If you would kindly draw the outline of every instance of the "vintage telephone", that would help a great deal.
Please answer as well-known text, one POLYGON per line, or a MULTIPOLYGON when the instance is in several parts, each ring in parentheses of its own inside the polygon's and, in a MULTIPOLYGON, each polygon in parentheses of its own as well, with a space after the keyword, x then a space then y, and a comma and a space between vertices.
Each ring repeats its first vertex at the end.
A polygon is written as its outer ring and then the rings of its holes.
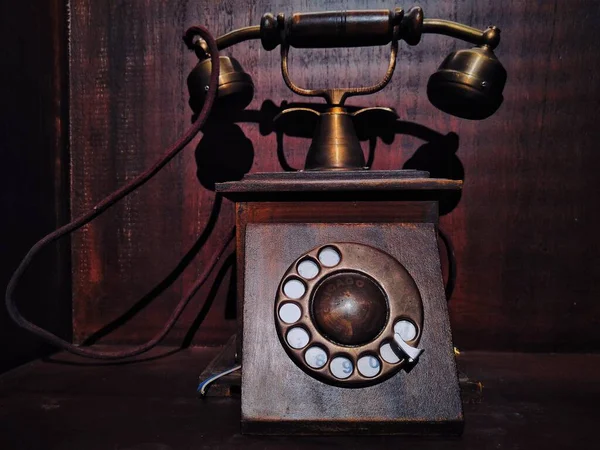
POLYGON ((282 79, 296 95, 324 97, 326 109, 288 108, 275 118, 277 128, 292 130, 300 125, 315 129, 303 171, 251 174, 238 181, 218 183, 215 189, 235 202, 240 357, 242 361, 242 431, 249 433, 372 433, 460 434, 464 424, 436 238, 439 199, 445 192, 462 189, 461 181, 429 178, 429 173, 415 170, 368 171, 358 138, 374 127, 394 122, 398 115, 390 108, 374 107, 351 111, 344 105, 347 97, 372 94, 386 87, 394 72, 399 40, 416 46, 424 33, 442 34, 472 43, 476 47, 451 53, 427 82, 429 101, 444 112, 467 119, 485 119, 501 105, 506 72, 492 51, 500 42, 500 30, 493 26, 483 31, 449 21, 423 18, 422 9, 416 6, 405 13, 402 9, 355 11, 263 15, 259 25, 238 29, 215 39, 202 27, 191 27, 183 39, 200 59, 188 79, 190 105, 198 116, 195 125, 154 166, 90 211, 38 242, 21 263, 7 289, 6 305, 14 321, 72 353, 104 359, 136 355, 159 343, 203 281, 204 275, 177 307, 164 329, 150 342, 131 351, 116 353, 99 352, 70 344, 26 321, 16 309, 12 295, 16 282, 37 250, 84 225, 149 179, 192 139, 204 124, 211 109, 214 117, 242 110, 253 100, 253 81, 233 57, 219 56, 219 51, 249 39, 260 39, 266 51, 280 46, 282 79), (388 45, 392 46, 388 69, 382 81, 370 87, 304 89, 293 83, 288 70, 289 47, 302 48, 388 45))

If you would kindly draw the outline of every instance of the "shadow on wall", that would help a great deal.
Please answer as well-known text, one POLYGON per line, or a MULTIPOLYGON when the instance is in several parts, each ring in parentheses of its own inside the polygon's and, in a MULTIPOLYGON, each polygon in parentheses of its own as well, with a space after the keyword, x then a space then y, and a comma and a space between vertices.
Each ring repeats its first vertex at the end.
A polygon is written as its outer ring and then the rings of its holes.
MULTIPOLYGON (((254 158, 254 146, 237 123, 257 123, 262 135, 276 134, 278 158, 284 171, 296 170, 287 163, 282 138, 287 135, 311 139, 314 129, 314 121, 292 121, 291 125, 276 127, 274 119, 280 112, 289 107, 312 107, 323 110, 326 105, 296 103, 292 104, 283 103, 278 107, 268 99, 262 105, 260 110, 245 110, 230 117, 216 116, 203 127, 203 136, 195 150, 198 181, 206 189, 214 192, 216 183, 239 180, 252 169, 254 158)), ((432 177, 464 180, 464 169, 457 155, 459 139, 455 133, 442 134, 421 125, 394 119, 376 121, 359 130, 360 140, 369 141, 368 166, 374 161, 378 138, 388 144, 393 143, 396 135, 411 135, 426 141, 406 162, 402 168, 428 171, 432 177)), ((194 244, 169 274, 123 314, 87 338, 83 345, 91 345, 122 326, 148 306, 178 278, 211 236, 221 211, 222 197, 216 194, 212 210, 205 228, 194 244)), ((235 258, 231 254, 220 267, 206 300, 183 340, 182 347, 189 346, 195 333, 203 322, 221 284, 230 270, 235 270, 235 258)), ((227 320, 236 318, 235 301, 235 277, 230 276, 225 313, 227 320)), ((447 214, 455 208, 460 200, 460 191, 451 191, 440 203, 440 214, 447 214)), ((361 107, 350 107, 351 111, 356 111, 361 107)))
MULTIPOLYGON (((291 136, 312 139, 315 127, 315 116, 311 114, 298 114, 285 121, 274 121, 278 114, 289 108, 310 108, 322 113, 328 106, 324 104, 282 102, 280 107, 270 100, 265 100, 259 110, 246 110, 227 116, 221 115, 210 121, 203 130, 204 134, 196 149, 196 157, 198 178, 205 189, 215 190, 215 183, 240 180, 251 170, 254 158, 254 146, 236 123, 253 123, 258 125, 261 135, 275 134, 278 160, 284 172, 300 170, 291 166, 285 157, 284 136, 291 136)), ((366 166, 371 167, 375 158, 378 139, 387 144, 392 144, 397 135, 407 135, 416 137, 425 141, 405 163, 403 169, 427 170, 432 178, 445 178, 464 181, 465 177, 464 167, 457 154, 459 146, 459 136, 452 132, 445 135, 417 123, 403 121, 387 117, 380 117, 367 123, 357 124, 359 140, 370 142, 366 166)), ((461 197, 461 191, 453 191, 446 194, 440 202, 440 215, 449 214, 458 204, 461 197)), ((359 106, 348 106, 349 112, 355 112, 363 108, 359 106)))

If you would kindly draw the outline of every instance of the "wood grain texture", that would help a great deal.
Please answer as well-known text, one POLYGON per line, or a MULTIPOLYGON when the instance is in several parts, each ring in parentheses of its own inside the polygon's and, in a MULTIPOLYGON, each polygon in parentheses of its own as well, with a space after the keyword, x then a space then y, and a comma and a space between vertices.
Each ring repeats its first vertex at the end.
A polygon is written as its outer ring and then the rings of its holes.
MULTIPOLYGON (((355 197, 360 197, 361 192, 341 192, 342 198, 338 195, 337 201, 323 201, 323 193, 309 191, 301 193, 300 201, 256 201, 260 193, 249 194, 248 202, 236 202, 237 290, 237 311, 243 311, 245 265, 247 261, 245 250, 246 229, 248 224, 265 223, 321 223, 377 223, 381 222, 396 223, 416 223, 421 222, 438 224, 438 205, 436 201, 373 201, 373 196, 380 198, 381 192, 374 194, 366 191, 368 201, 353 201, 355 197)), ((238 314, 238 336, 243 334, 243 316, 238 314)), ((243 339, 238 339, 237 344, 238 355, 242 354, 243 339)), ((400 191, 392 192, 397 197, 400 191)), ((415 195, 414 190, 406 195, 415 195)), ((435 192, 427 195, 435 196, 435 192)), ((289 192, 284 195, 289 198, 289 192)), ((276 195, 277 191, 270 193, 276 195)))
POLYGON ((241 206, 244 215, 243 224, 248 223, 345 223, 368 222, 421 222, 438 223, 438 207, 435 201, 364 201, 332 202, 326 201, 320 202, 313 199, 313 201, 295 202, 242 202, 241 206))
POLYGON ((217 184, 217 191, 233 199, 241 197, 245 194, 268 193, 276 193, 279 197, 283 197, 289 192, 317 192, 322 196, 333 192, 366 191, 377 192, 373 196, 373 200, 377 200, 377 195, 384 191, 424 191, 447 190, 461 190, 462 182, 454 180, 431 178, 419 178, 397 179, 391 174, 387 179, 382 180, 368 179, 355 179, 351 177, 341 180, 306 179, 302 180, 281 180, 277 179, 261 180, 244 179, 244 183, 232 182, 217 184))
POLYGON ((434 229, 434 224, 368 224, 248 224, 246 231, 246 257, 248 261, 245 274, 244 320, 242 366, 242 432, 265 434, 366 433, 375 434, 459 434, 462 430, 462 409, 434 229), (278 337, 273 319, 273 298, 283 275, 296 258, 316 247, 331 242, 351 242, 373 246, 393 257, 404 266, 416 284, 422 300, 423 326, 418 347, 426 351, 409 373, 400 372, 381 383, 359 389, 352 389, 327 385, 308 375, 288 357, 278 337))
MULTIPOLYGON (((459 267, 457 285, 450 309, 456 344, 462 348, 545 350, 600 350, 600 285, 594 282, 600 275, 596 230, 600 224, 600 212, 593 202, 600 192, 597 115, 600 111, 600 57, 592 34, 600 18, 600 5, 590 0, 557 1, 475 0, 470 2, 425 0, 420 3, 427 17, 450 19, 481 28, 493 23, 503 29, 502 41, 496 53, 508 72, 504 103, 496 115, 479 123, 449 117, 429 104, 426 95, 426 80, 448 53, 465 45, 446 37, 425 36, 417 48, 401 44, 397 71, 388 88, 370 97, 350 99, 350 106, 393 106, 401 116, 393 143, 377 142, 373 169, 417 168, 464 180, 463 196, 454 210, 441 218, 441 226, 453 238, 459 267), (455 152, 441 152, 433 140, 457 136, 455 152)), ((390 2, 358 0, 314 3, 303 1, 210 1, 136 2, 73 0, 71 4, 71 197, 73 214, 79 213, 145 167, 190 124, 185 79, 194 64, 194 56, 186 52, 179 37, 190 24, 205 24, 218 35, 237 27, 256 24, 264 12, 375 8, 392 8, 390 2)), ((254 120, 222 128, 227 139, 216 148, 206 136, 201 152, 194 156, 195 144, 141 191, 73 238, 75 336, 80 340, 125 313, 173 270, 195 243, 209 219, 215 193, 205 188, 218 173, 223 181, 249 166, 253 172, 280 171, 279 146, 291 167, 302 167, 309 144, 308 139, 262 133, 254 120)), ((389 48, 291 50, 290 76, 301 86, 318 87, 326 83, 353 86, 375 81, 384 74, 389 48)), ((111 342, 139 342, 153 335, 203 264, 208 264, 219 236, 227 232, 235 220, 231 204, 223 202, 214 231, 182 276, 110 338, 111 342)), ((285 87, 279 72, 279 51, 265 52, 258 42, 248 42, 224 53, 235 56, 254 79, 257 93, 249 109, 258 112, 265 101, 302 101, 285 87)), ((193 342, 223 343, 236 326, 226 315, 228 274, 193 342)), ((205 287, 169 339, 178 342, 189 328, 211 286, 205 287)))

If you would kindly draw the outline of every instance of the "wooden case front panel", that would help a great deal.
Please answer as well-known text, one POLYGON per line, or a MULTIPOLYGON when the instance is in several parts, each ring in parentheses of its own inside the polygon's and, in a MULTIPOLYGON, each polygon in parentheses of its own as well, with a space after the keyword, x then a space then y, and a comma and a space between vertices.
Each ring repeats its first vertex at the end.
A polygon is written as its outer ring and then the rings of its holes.
MULTIPOLYGON (((282 201, 270 201, 236 202, 236 250, 237 272, 237 335, 242 337, 244 320, 243 309, 245 262, 246 264, 245 252, 246 226, 251 223, 375 223, 383 222, 388 223, 438 223, 438 201, 374 201, 313 201, 300 202, 282 201)), ((236 343, 237 354, 240 359, 243 347, 243 339, 239 338, 236 343)))
POLYGON ((430 224, 389 223, 367 224, 248 224, 245 235, 246 257, 244 311, 242 394, 242 432, 266 434, 294 433, 303 434, 329 433, 434 434, 459 434, 462 429, 462 411, 434 226, 430 224), (355 242, 375 247, 389 254, 403 264, 415 281, 422 297, 424 320, 420 346, 425 352, 418 363, 409 374, 402 371, 386 381, 370 387, 353 389, 327 385, 307 375, 288 357, 277 335, 273 317, 273 305, 279 282, 290 264, 300 255, 317 246, 336 241, 355 242))

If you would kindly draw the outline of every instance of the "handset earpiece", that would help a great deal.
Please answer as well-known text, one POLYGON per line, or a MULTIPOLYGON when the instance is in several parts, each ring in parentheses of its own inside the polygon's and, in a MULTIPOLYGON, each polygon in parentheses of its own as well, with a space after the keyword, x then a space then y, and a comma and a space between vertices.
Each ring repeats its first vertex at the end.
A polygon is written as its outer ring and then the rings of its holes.
POLYGON ((450 54, 442 63, 436 72, 430 77, 427 88, 428 97, 431 103, 439 109, 449 114, 466 119, 477 120, 484 119, 495 113, 504 100, 502 94, 507 78, 507 72, 494 54, 493 49, 499 41, 499 30, 491 26, 483 35, 483 45, 468 49, 459 50, 450 54))
MULTIPOLYGON (((215 112, 223 111, 229 113, 242 110, 248 106, 253 99, 254 91, 254 85, 251 76, 243 70, 242 66, 235 58, 226 56, 220 56, 220 73, 218 81, 218 95, 213 110, 215 112)), ((212 65, 209 57, 198 62, 196 66, 189 75, 187 81, 190 98, 189 101, 190 106, 196 115, 201 110, 206 98, 212 65)))

